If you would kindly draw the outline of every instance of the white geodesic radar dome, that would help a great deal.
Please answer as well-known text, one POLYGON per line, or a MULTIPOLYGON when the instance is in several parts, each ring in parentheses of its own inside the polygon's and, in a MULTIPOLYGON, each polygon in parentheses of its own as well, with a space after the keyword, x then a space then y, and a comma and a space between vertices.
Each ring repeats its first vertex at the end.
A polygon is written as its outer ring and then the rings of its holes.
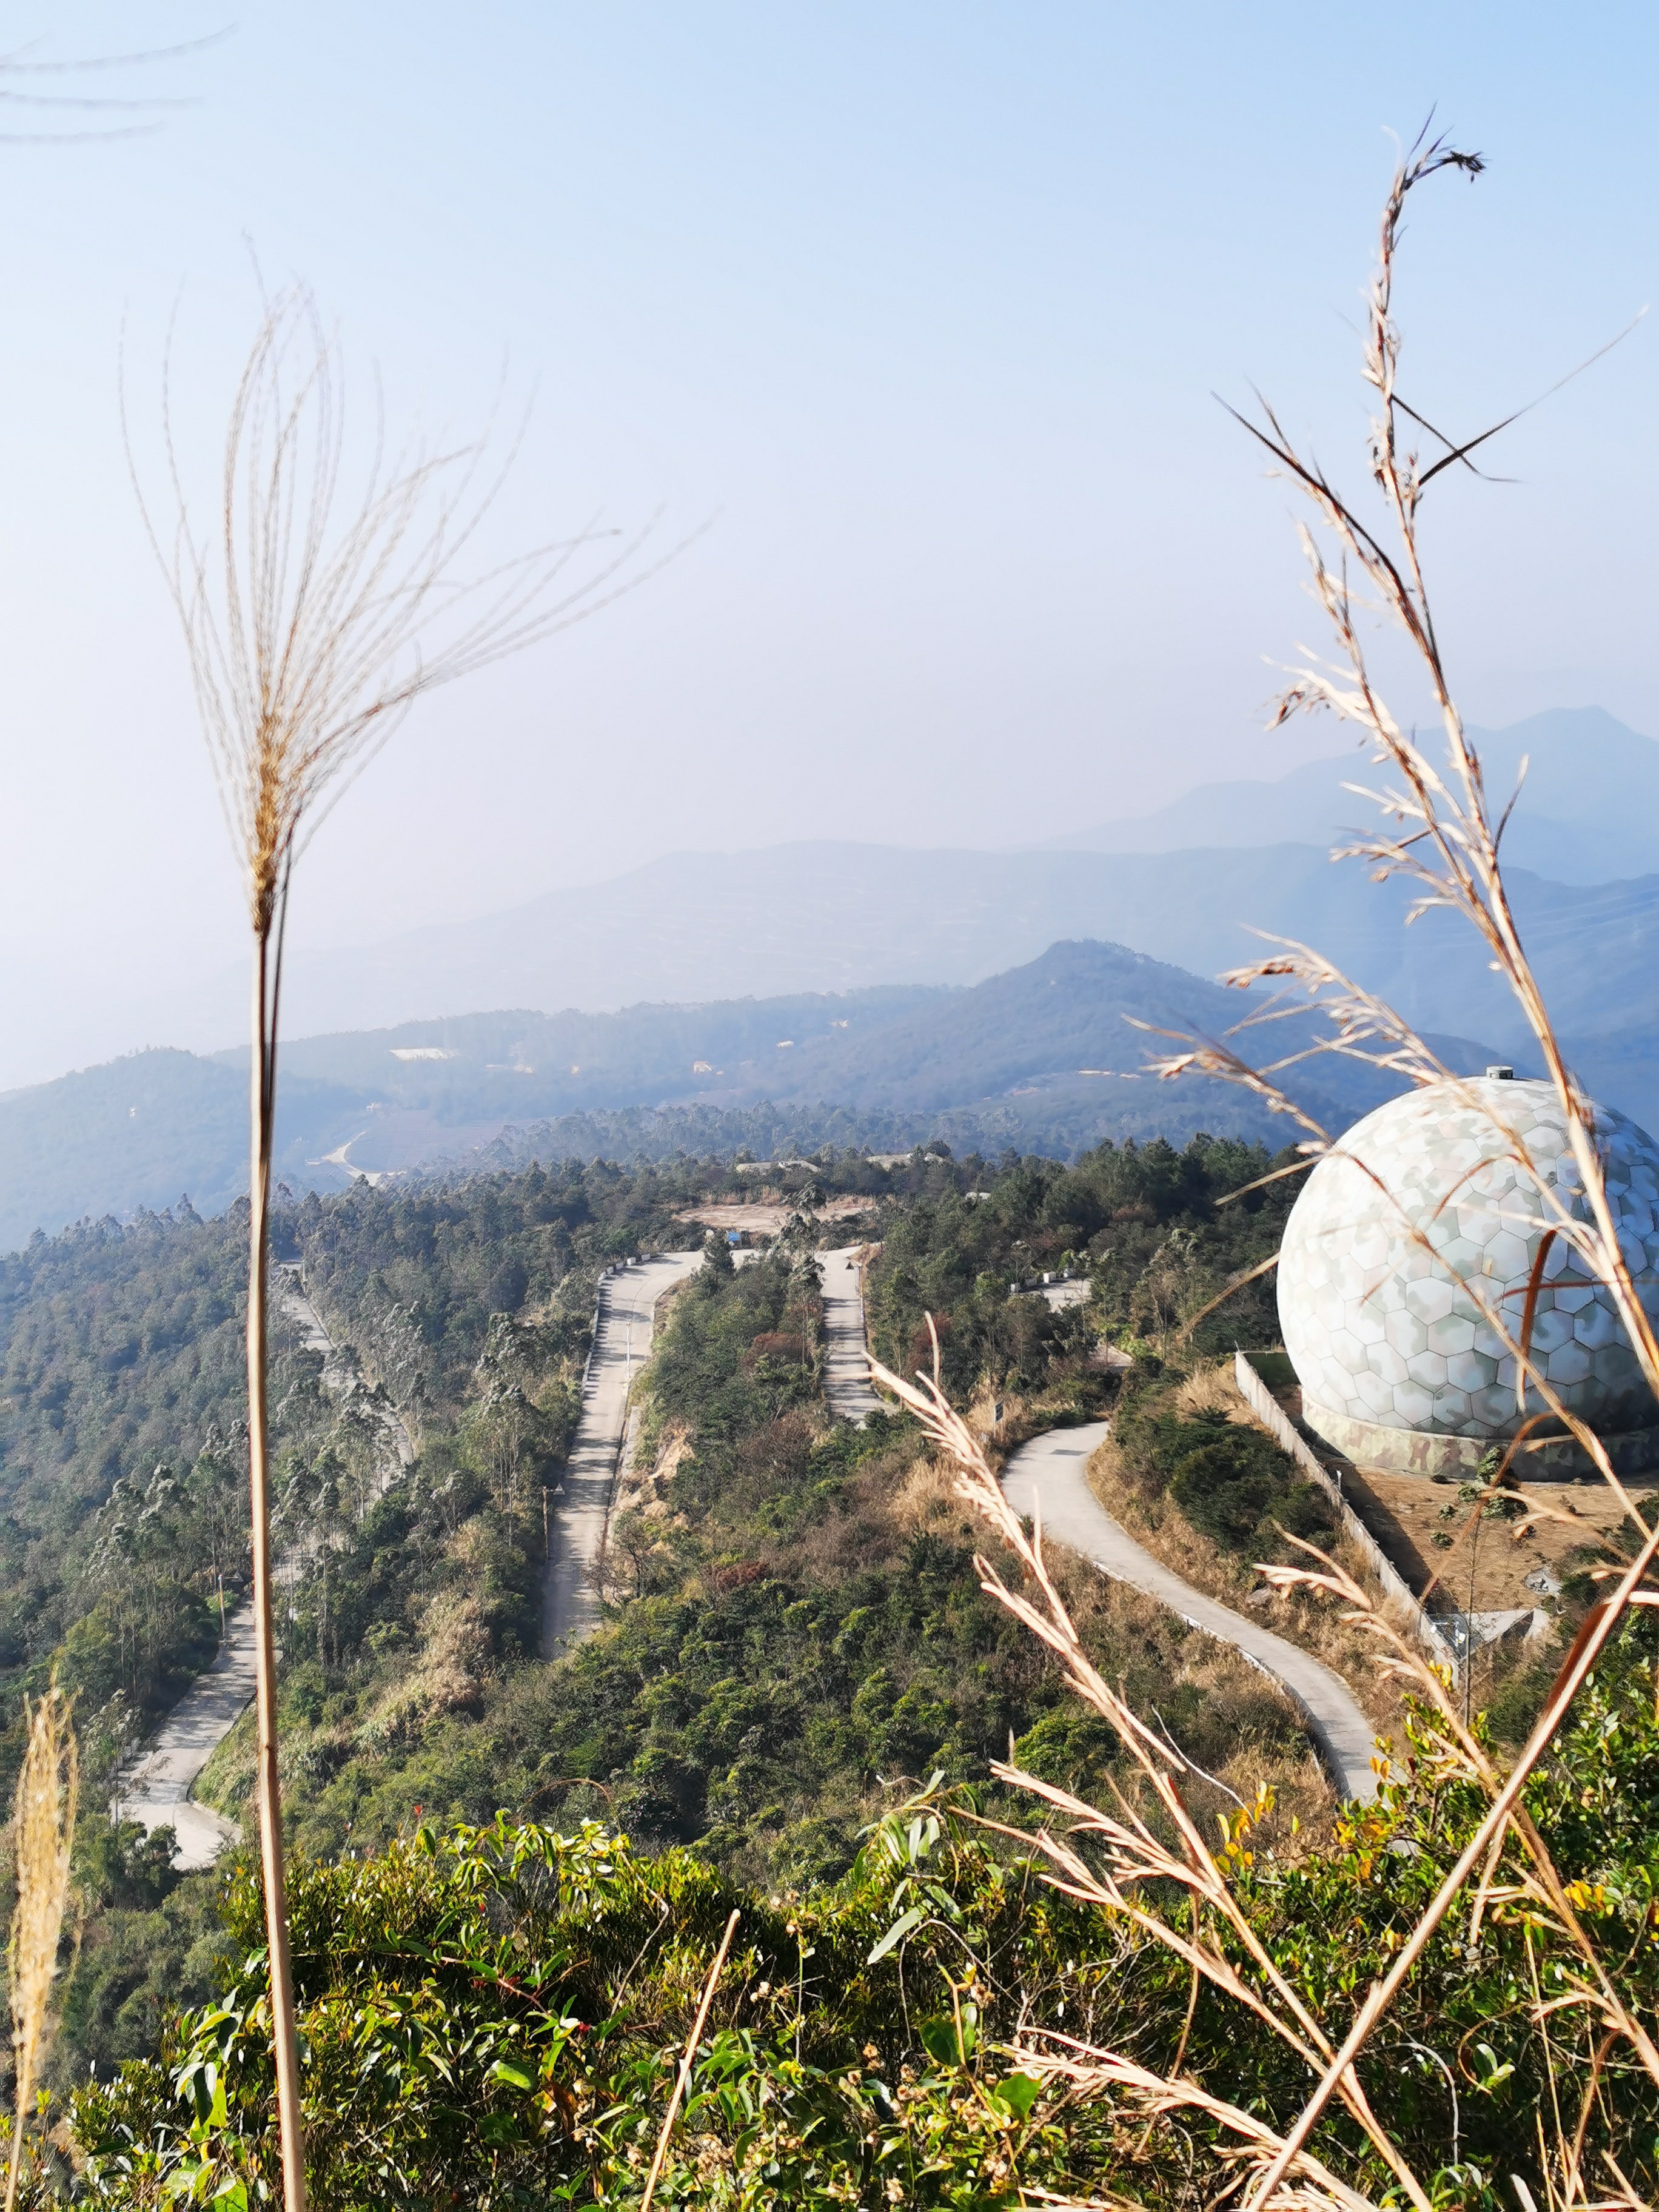
MULTIPOLYGON (((1286 1224, 1277 1277, 1282 1337, 1302 1387, 1305 1418, 1356 1457, 1355 1431, 1414 1432, 1420 1437, 1498 1441, 1513 1436, 1523 1418, 1516 1407, 1514 1364, 1482 1308, 1497 1311, 1517 1332, 1541 1237, 1540 1184, 1549 1186, 1582 1216, 1586 1207, 1553 1085, 1486 1078, 1413 1091, 1364 1117, 1311 1172, 1286 1224), (1520 1140, 1532 1172, 1504 1155, 1511 1148, 1483 1108, 1488 1106, 1520 1140)), ((1601 1435, 1646 1430, 1659 1419, 1607 1291, 1587 1280, 1577 1256, 1557 1237, 1545 1260, 1532 1343, 1563 1403, 1601 1435)), ((1646 1310, 1659 1319, 1659 1146, 1620 1113, 1596 1109, 1597 1135, 1622 1248, 1646 1310)), ((1392 1453, 1382 1463, 1431 1467, 1431 1458, 1392 1453)), ((1543 1410, 1532 1392, 1528 1412, 1543 1410)))

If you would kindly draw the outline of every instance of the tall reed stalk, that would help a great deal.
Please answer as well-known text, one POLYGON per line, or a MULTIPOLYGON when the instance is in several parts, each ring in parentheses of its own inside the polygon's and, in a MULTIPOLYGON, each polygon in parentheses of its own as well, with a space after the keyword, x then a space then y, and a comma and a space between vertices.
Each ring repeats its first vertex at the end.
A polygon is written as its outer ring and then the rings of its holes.
POLYGON ((28 1741, 17 1787, 15 1826, 17 1895, 9 1945, 15 2076, 13 2132, 6 2192, 6 2212, 13 2212, 19 2185, 26 2129, 47 2039, 49 2007, 69 1891, 71 1853, 78 1801, 78 1752, 70 1717, 71 1700, 53 1684, 29 1713, 28 1741))
POLYGON ((270 1444, 267 1401, 269 1226, 285 922, 295 861, 347 781, 388 738, 418 696, 529 647, 593 612, 652 574, 635 559, 644 537, 589 531, 464 575, 462 572, 518 449, 489 472, 490 435, 434 454, 414 439, 389 458, 379 406, 362 492, 344 498, 345 419, 337 345, 325 332, 313 296, 302 284, 281 294, 264 313, 231 405, 214 526, 198 531, 174 435, 168 358, 161 401, 171 526, 158 527, 127 438, 129 463, 146 528, 182 627, 201 720, 245 887, 252 938, 249 1238, 246 1355, 258 1740, 257 1784, 286 2212, 305 2212, 306 2181, 282 1832, 270 1519, 270 1444))
MULTIPOLYGON (((1275 717, 1320 708, 1357 726, 1397 781, 1372 793, 1385 827, 1332 856, 1363 860, 1376 879, 1402 874, 1417 888, 1410 917, 1448 907, 1472 926, 1526 1018, 1563 1112, 1579 1190, 1547 1188, 1490 1092, 1458 1079, 1392 1008, 1307 945, 1274 939, 1267 956, 1224 979, 1243 988, 1275 978, 1292 994, 1249 1014, 1226 1038, 1181 1036, 1149 1068, 1166 1079, 1196 1072, 1241 1084, 1306 1130, 1303 1165, 1340 1148, 1283 1091, 1280 1077, 1311 1050, 1362 1059, 1419 1085, 1445 1085, 1482 1115, 1522 1176, 1504 1222, 1534 1242, 1535 1260, 1523 1312, 1505 1313, 1492 1280, 1456 1278, 1513 1360, 1518 1431, 1486 1495, 1509 1494, 1538 1519, 1536 1501, 1500 1487, 1554 1419, 1582 1445, 1635 1531, 1568 1652, 1521 1754, 1504 1771, 1442 1676, 1334 1561, 1302 1544, 1307 1565, 1259 1569, 1270 1583, 1334 1599, 1426 1708, 1437 1773, 1468 1783, 1486 1802, 1467 1844, 1342 2027, 1328 2026, 1271 1955, 1232 1892, 1229 1850, 1212 1851, 1183 1802, 1184 1759, 1138 1719, 1091 1664, 1047 1566, 1040 1525, 1030 1534, 1008 1507, 979 1441, 944 1400, 937 1368, 917 1385, 875 1368, 957 1468, 958 1486, 1024 1570, 1018 1590, 981 1560, 982 1588, 1057 1655, 1073 1691, 1114 1727, 1139 1770, 1152 1818, 1119 1795, 1106 1810, 1009 1765, 994 1771, 1044 1802, 1052 1823, 1039 1838, 1059 1888, 1127 1921, 1279 2039, 1312 2078, 1303 2107, 1281 2131, 1184 2076, 1057 2034, 1030 2037, 1020 2062, 1068 2085, 1073 2095, 1128 2100, 1152 2117, 1188 2114, 1212 2131, 1214 2197, 1250 2212, 1371 2212, 1372 2202, 1340 2172, 1340 2136, 1316 2134, 1334 2105, 1391 2177, 1389 2198, 1431 2212, 1431 2195, 1368 2106, 1357 2063, 1460 1900, 1471 1905, 1470 1954, 1484 1914, 1502 1904, 1559 1934, 1567 1954, 1559 1995, 1533 2008, 1540 2032, 1581 2024, 1589 2059, 1576 2127, 1558 2114, 1553 2147, 1539 2134, 1551 2212, 1640 2205, 1608 2137, 1591 2195, 1587 2135, 1611 2055, 1659 2087, 1659 2039, 1619 1987, 1624 1962, 1603 1954, 1525 1805, 1526 1788, 1608 1643, 1635 1607, 1658 1606, 1659 1524, 1648 1528, 1595 1433, 1562 1402, 1534 1351, 1537 1292, 1556 1242, 1572 1253, 1582 1278, 1607 1286, 1649 1388, 1659 1398, 1659 1336, 1632 1277, 1606 1187, 1593 1109, 1569 1066, 1525 951, 1504 880, 1499 848, 1515 799, 1495 805, 1449 682, 1420 554, 1418 524, 1425 492, 1447 471, 1476 472, 1473 456, 1515 416, 1471 438, 1445 436, 1398 393, 1399 335, 1391 314, 1395 263, 1408 195, 1437 173, 1480 174, 1483 160, 1423 135, 1399 165, 1384 205, 1364 338, 1364 375, 1375 397, 1368 461, 1382 514, 1363 515, 1295 448, 1270 410, 1248 428, 1311 505, 1324 539, 1302 530, 1315 592, 1336 638, 1336 659, 1295 668, 1275 717), (1440 761, 1389 706, 1369 665, 1361 626, 1378 612, 1407 645, 1435 702, 1445 747, 1440 761), (1310 1001, 1329 1021, 1323 1036, 1259 1067, 1235 1039, 1278 1023, 1310 1001), (1158 1903, 1160 1893, 1190 1901, 1186 1926, 1158 1903), (1419 431, 1440 449, 1425 462, 1411 443, 1419 431)), ((1443 1267, 1422 1230, 1395 1199, 1401 1231, 1443 1267)))

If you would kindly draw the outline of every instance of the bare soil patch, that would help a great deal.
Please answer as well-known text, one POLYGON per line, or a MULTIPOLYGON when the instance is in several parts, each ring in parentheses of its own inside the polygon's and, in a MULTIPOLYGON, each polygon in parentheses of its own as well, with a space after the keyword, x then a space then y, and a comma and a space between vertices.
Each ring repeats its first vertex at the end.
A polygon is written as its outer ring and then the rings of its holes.
POLYGON ((872 1211, 870 1200, 854 1193, 831 1199, 819 1208, 805 1209, 787 1201, 775 1202, 744 1200, 714 1204, 681 1212, 675 1218, 720 1230, 735 1230, 770 1234, 779 1233, 791 1218, 805 1210, 808 1218, 822 1222, 844 1219, 872 1211))
MULTIPOLYGON (((1419 1596, 1436 1576, 1449 1601, 1469 1611, 1497 1610, 1546 1603, 1544 1595, 1525 1582, 1545 1568, 1559 1581, 1585 1568, 1584 1552, 1617 1536, 1624 1513, 1606 1486, 1584 1481, 1527 1481, 1512 1486, 1543 1511, 1529 1524, 1481 1514, 1474 1500, 1459 1496, 1463 1486, 1431 1483, 1423 1478, 1361 1468, 1346 1478, 1350 1496, 1369 1524, 1385 1516, 1399 1540, 1389 1547, 1408 1582, 1419 1596)), ((1651 1492, 1649 1486, 1631 1491, 1638 1502, 1651 1492)))
MULTIPOLYGON (((1505 1486, 1540 1510, 1528 1526, 1519 1508, 1513 1520, 1478 1512, 1471 1485, 1352 1465, 1306 1431, 1312 1447, 1341 1480, 1346 1495, 1413 1592, 1420 1597, 1435 1584, 1435 1599, 1468 1611, 1500 1611, 1529 1605, 1550 1610, 1548 1597, 1525 1580, 1543 1568, 1559 1582, 1584 1569, 1587 1554, 1617 1535, 1625 1515, 1612 1492, 1599 1480, 1548 1479, 1512 1470, 1505 1486)), ((1293 1421, 1302 1423, 1301 1391, 1291 1388, 1273 1394, 1293 1421)), ((1650 1478, 1626 1485, 1632 1499, 1642 1504, 1659 1489, 1650 1478)))

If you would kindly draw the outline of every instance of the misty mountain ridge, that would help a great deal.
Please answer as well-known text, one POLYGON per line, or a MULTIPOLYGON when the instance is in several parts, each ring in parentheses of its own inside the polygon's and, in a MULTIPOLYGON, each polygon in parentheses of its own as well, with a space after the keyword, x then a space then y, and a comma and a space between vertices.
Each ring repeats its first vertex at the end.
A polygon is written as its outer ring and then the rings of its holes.
MULTIPOLYGON (((1188 1138, 1200 1127, 1287 1142, 1291 1126, 1237 1087, 1197 1078, 1164 1085, 1143 1073, 1152 1040, 1124 1018, 1216 1034, 1249 1010, 1239 995, 1118 945, 1063 942, 1023 968, 969 988, 915 988, 702 1006, 635 1007, 619 1015, 500 1013, 297 1042, 283 1048, 276 1172, 295 1189, 342 1188, 354 1176, 575 1151, 653 1157, 680 1148, 731 1153, 753 1142, 762 1125, 785 1127, 794 1146, 841 1141, 891 1150, 942 1134, 957 1148, 1042 1150, 1068 1157, 1105 1139, 1188 1138)), ((167 1205, 187 1190, 199 1212, 217 1212, 246 1188, 246 1077, 234 1054, 210 1059, 168 1049, 135 1055, 0 1100, 0 1246, 80 1217, 167 1205)), ((1299 1072, 1294 1094, 1327 1127, 1338 1129, 1399 1086, 1356 1063, 1333 1058, 1299 1072)), ((1455 1066, 1484 1066, 1489 1047, 1449 1037, 1440 1047, 1455 1066)))
MULTIPOLYGON (((1586 887, 1650 875, 1659 858, 1653 831, 1659 820, 1659 745, 1598 708, 1550 709, 1498 732, 1471 728, 1468 733, 1481 757, 1488 799, 1501 811, 1527 759, 1527 775, 1504 839, 1509 862, 1565 885, 1586 887)), ((1203 785, 1146 816, 1105 822, 1044 842, 1046 850, 1156 854, 1193 848, 1231 848, 1295 842, 1327 848, 1378 823, 1377 810, 1345 784, 1375 789, 1390 781, 1390 771, 1372 766, 1368 746, 1355 742, 1338 754, 1299 766, 1276 781, 1241 780, 1203 785)), ((1425 748, 1437 766, 1443 765, 1444 738, 1431 731, 1425 748)))
MULTIPOLYGON (((554 890, 469 922, 432 925, 360 948, 290 951, 284 984, 289 1027, 298 1034, 373 1030, 476 1007, 617 1009, 922 984, 972 984, 1030 960, 1066 938, 1121 942, 1200 974, 1233 968, 1260 952, 1250 926, 1316 944, 1425 1025, 1504 1040, 1517 1018, 1455 920, 1431 948, 1393 927, 1406 902, 1382 903, 1361 868, 1329 866, 1330 844, 1367 811, 1341 782, 1373 781, 1360 748, 1297 769, 1278 783, 1208 786, 1150 817, 1066 835, 1050 847, 1012 852, 929 849, 819 840, 727 854, 672 853, 604 884, 554 890)), ((1621 1027, 1629 988, 1644 989, 1659 869, 1659 747, 1598 709, 1556 710, 1480 739, 1490 758, 1489 788, 1505 793, 1523 752, 1533 761, 1505 844, 1532 939, 1570 947, 1563 969, 1576 989, 1589 940, 1620 967, 1608 1020, 1572 1018, 1571 1027, 1621 1027)), ((150 1035, 206 1053, 234 1042, 246 1023, 246 979, 240 965, 158 998, 143 1015, 150 1035)))
MULTIPOLYGON (((410 1002, 446 1006, 570 1005, 580 991, 591 1005, 691 1004, 931 984, 970 986, 1036 958, 1056 941, 1121 943, 1188 973, 1214 975, 1261 957, 1262 933, 1314 945, 1421 1028, 1485 1037, 1505 1049, 1522 1049, 1528 1036, 1518 1012, 1465 923, 1443 910, 1404 928, 1412 889, 1400 878, 1377 887, 1358 865, 1333 866, 1321 848, 1286 845, 1153 854, 917 853, 880 847, 795 845, 743 855, 719 872, 702 855, 674 856, 591 895, 592 909, 574 916, 567 894, 485 923, 401 939, 352 967, 346 1003, 410 1002), (415 963, 429 958, 431 971, 417 987, 415 963)), ((1611 1034, 1651 1020, 1659 942, 1659 877, 1590 887, 1564 886, 1515 866, 1508 874, 1512 898, 1545 989, 1573 1033, 1611 1034)), ((298 1030, 317 1002, 319 972, 298 963, 286 999, 298 1030)), ((374 1030, 384 1020, 346 1018, 317 1027, 374 1030)))
MULTIPOLYGON (((585 1143, 617 1113, 740 1116, 763 1105, 861 1115, 884 1150, 944 1115, 994 1115, 1007 1144, 1069 1152, 1099 1138, 1216 1126, 1245 1131, 1246 1103, 1139 1078, 1144 1045, 1121 1017, 1212 1031, 1237 1021, 1246 1004, 1200 978, 1261 957, 1261 932, 1311 944, 1448 1048, 1453 1064, 1529 1063, 1530 1036, 1472 931, 1445 911, 1403 927, 1411 886, 1330 862, 1322 840, 1170 850, 969 852, 810 842, 731 856, 673 854, 609 884, 556 893, 471 924, 432 927, 352 954, 292 954, 283 994, 287 1026, 313 1032, 283 1046, 279 1170, 299 1185, 472 1156, 509 1127, 555 1131, 539 1142, 585 1143), (520 1009, 386 1019, 420 1006, 520 1009)), ((246 1049, 139 1054, 0 1098, 0 1243, 76 1218, 191 1196, 213 1212, 245 1186, 246 1049)), ((1512 866, 1510 890, 1536 972, 1588 1089, 1650 1126, 1659 1118, 1659 875, 1573 884, 1512 866)), ((1545 715, 1485 741, 1494 784, 1529 750, 1528 805, 1553 807, 1563 831, 1643 854, 1659 795, 1659 748, 1595 709, 1545 715)), ((1113 834, 1142 837, 1312 829, 1356 757, 1305 766, 1277 784, 1212 787, 1113 834)), ((212 994, 183 994, 173 1039, 222 1043, 244 1020, 245 979, 237 973, 219 1012, 212 994)), ((1368 1102, 1336 1061, 1301 1074, 1317 1118, 1338 1127, 1368 1102)))
MULTIPOLYGON (((1377 888, 1357 865, 1332 866, 1325 849, 1305 844, 1153 854, 913 852, 881 847, 800 844, 739 855, 718 870, 706 855, 673 855, 592 893, 563 894, 464 928, 435 927, 352 957, 294 955, 283 998, 295 1030, 310 1036, 438 1020, 445 1008, 584 1006, 590 1012, 935 984, 968 986, 1037 957, 1051 944, 1069 939, 1126 943, 1189 972, 1214 975, 1261 957, 1261 932, 1314 945, 1419 1025, 1521 1046, 1525 1034, 1517 1012, 1464 923, 1441 912, 1404 931, 1410 888, 1399 881, 1377 888)), ((1659 948, 1659 877, 1583 888, 1555 883, 1516 866, 1508 872, 1512 896, 1547 991, 1557 991, 1571 1028, 1611 1034, 1643 1018, 1659 948)), ((207 1051, 235 1035, 241 980, 218 1018, 195 1012, 151 1031, 207 1051)))

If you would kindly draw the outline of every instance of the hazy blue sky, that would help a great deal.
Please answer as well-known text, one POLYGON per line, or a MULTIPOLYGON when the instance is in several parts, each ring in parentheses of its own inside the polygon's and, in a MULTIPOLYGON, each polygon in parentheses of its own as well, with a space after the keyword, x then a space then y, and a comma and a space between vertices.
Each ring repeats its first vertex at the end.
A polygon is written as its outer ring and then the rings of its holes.
MULTIPOLYGON (((490 908, 675 847, 741 848, 805 835, 1003 846, 1153 805, 1218 774, 1272 774, 1335 740, 1319 729, 1263 739, 1264 663, 1308 632, 1286 497, 1209 397, 1261 386, 1335 472, 1357 479, 1364 410, 1352 330, 1392 148, 1429 110, 1492 161, 1486 178, 1437 185, 1416 214, 1401 291, 1409 394, 1461 428, 1526 398, 1625 323, 1656 291, 1656 17, 1638 7, 1227 5, 725 4, 350 5, 246 0, 224 41, 185 60, 60 88, 189 98, 155 137, 108 144, 0 147, 8 189, 0 422, 8 765, 0 932, 38 1074, 125 1043, 117 1000, 155 966, 186 973, 240 956, 240 918, 171 617, 138 532, 120 446, 115 377, 123 316, 142 444, 175 297, 184 444, 209 471, 257 306, 246 240, 272 276, 304 273, 337 321, 359 392, 380 364, 393 420, 475 422, 507 358, 514 390, 539 389, 531 438, 501 517, 502 546, 587 516, 716 524, 666 574, 588 628, 424 708, 319 840, 296 916, 302 942, 347 943, 490 908)), ((1454 665, 1477 720, 1592 701, 1656 732, 1655 320, 1506 441, 1504 488, 1449 481, 1429 530, 1454 665)), ((207 0, 76 6, 5 7, 6 40, 37 61, 171 43, 228 21, 207 0)))

